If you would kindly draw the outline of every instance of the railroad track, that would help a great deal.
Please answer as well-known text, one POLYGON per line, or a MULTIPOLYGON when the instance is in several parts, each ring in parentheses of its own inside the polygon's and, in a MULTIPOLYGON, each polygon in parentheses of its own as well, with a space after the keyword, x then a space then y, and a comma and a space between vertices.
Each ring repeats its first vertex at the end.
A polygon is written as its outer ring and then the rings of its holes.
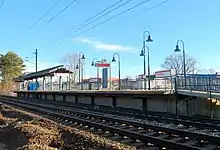
POLYGON ((82 128, 85 130, 97 132, 102 135, 110 139, 116 140, 138 147, 145 148, 149 148, 149 145, 160 148, 164 147, 174 149, 218 149, 220 142, 220 137, 198 133, 177 129, 167 128, 150 124, 145 124, 147 123, 140 120, 138 122, 125 117, 98 113, 93 112, 84 110, 85 111, 79 110, 71 109, 49 105, 36 104, 29 102, 11 100, 0 100, 8 104, 14 105, 30 110, 40 113, 45 114, 51 118, 66 125, 74 126, 82 128))
POLYGON ((164 123, 168 126, 173 127, 171 128, 182 126, 182 128, 184 127, 188 127, 193 129, 191 130, 197 130, 197 128, 204 129, 203 131, 206 132, 216 132, 213 134, 219 134, 220 136, 220 132, 218 131, 220 128, 220 120, 216 119, 212 119, 201 117, 194 117, 178 116, 178 119, 176 116, 170 115, 165 115, 157 113, 158 114, 152 113, 146 113, 139 111, 134 111, 122 109, 103 108, 101 107, 81 107, 71 104, 59 103, 51 101, 48 102, 36 101, 37 102, 48 104, 52 104, 61 106, 66 107, 73 108, 71 107, 77 108, 84 109, 96 112, 100 112, 108 114, 118 115, 126 117, 130 117, 132 116, 133 118, 142 119, 151 122, 155 122, 155 124, 164 124, 164 123))
MULTIPOLYGON (((173 116, 166 116, 159 114, 160 115, 151 114, 147 114, 143 112, 133 111, 130 112, 122 110, 116 110, 111 108, 107 108, 103 109, 101 106, 99 109, 92 107, 80 107, 76 105, 50 101, 49 102, 35 101, 36 102, 44 103, 49 104, 53 103, 52 104, 70 108, 74 107, 75 109, 78 108, 81 110, 84 109, 100 113, 100 112, 113 115, 118 115, 126 117, 131 117, 135 119, 141 119, 145 121, 146 122, 150 122, 156 125, 159 125, 171 128, 179 128, 189 130, 196 132, 199 132, 203 134, 207 134, 220 135, 219 128, 220 130, 220 120, 214 119, 205 118, 197 117, 191 117, 179 116, 179 118, 177 118, 173 116)), ((12 97, 8 97, 6 98, 10 98, 12 97)))

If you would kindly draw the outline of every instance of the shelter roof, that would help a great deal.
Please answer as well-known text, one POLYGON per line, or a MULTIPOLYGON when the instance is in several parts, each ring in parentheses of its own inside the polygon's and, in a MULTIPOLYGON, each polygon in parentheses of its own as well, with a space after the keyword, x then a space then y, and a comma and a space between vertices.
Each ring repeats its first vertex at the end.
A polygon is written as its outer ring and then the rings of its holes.
POLYGON ((15 79, 16 82, 22 82, 22 81, 35 79, 47 76, 53 76, 55 72, 56 73, 72 73, 71 71, 66 69, 64 66, 65 65, 60 65, 58 66, 57 66, 50 68, 42 70, 41 70, 37 72, 30 73, 23 76, 20 76, 15 79))

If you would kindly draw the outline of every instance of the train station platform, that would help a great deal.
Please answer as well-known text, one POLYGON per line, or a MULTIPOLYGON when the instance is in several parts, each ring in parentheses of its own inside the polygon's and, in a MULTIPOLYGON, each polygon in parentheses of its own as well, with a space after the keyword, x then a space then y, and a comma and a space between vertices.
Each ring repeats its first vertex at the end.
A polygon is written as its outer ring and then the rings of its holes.
POLYGON ((40 90, 34 91, 20 90, 14 92, 17 93, 18 100, 19 99, 36 100, 65 102, 69 103, 82 104, 94 106, 100 106, 116 108, 122 108, 139 110, 143 111, 162 112, 177 115, 191 116, 196 115, 209 117, 220 118, 220 107, 216 105, 215 101, 209 100, 208 93, 199 92, 189 93, 191 92, 186 90, 178 91, 178 95, 168 92, 164 90, 152 90, 148 91, 142 90, 96 90, 65 90, 61 91, 59 90, 55 90, 51 91, 51 90, 46 91, 40 90))
POLYGON ((64 102, 89 105, 96 106, 100 106, 118 108, 137 109, 137 110, 169 113, 178 115, 182 115, 191 116, 196 115, 209 117, 220 118, 220 106, 216 104, 218 104, 220 97, 220 92, 215 92, 220 88, 212 85, 218 83, 219 79, 217 78, 212 79, 208 78, 202 78, 198 77, 194 78, 187 78, 187 87, 183 84, 185 80, 181 77, 180 79, 176 78, 178 83, 175 86, 175 92, 170 90, 106 90, 38 90, 34 91, 20 90, 16 91, 18 99, 39 100, 64 102), (203 83, 210 83, 207 85, 203 83))
POLYGON ((17 94, 18 98, 37 99, 44 100, 57 101, 77 103, 101 106, 114 107, 118 107, 136 109, 146 111, 169 112, 174 113, 175 111, 175 105, 173 102, 173 95, 164 91, 154 91, 156 90, 148 91, 135 90, 119 91, 115 90, 109 91, 94 90, 94 91, 89 90, 79 91, 81 90, 75 91, 41 91, 37 90, 39 91, 15 91, 17 94))

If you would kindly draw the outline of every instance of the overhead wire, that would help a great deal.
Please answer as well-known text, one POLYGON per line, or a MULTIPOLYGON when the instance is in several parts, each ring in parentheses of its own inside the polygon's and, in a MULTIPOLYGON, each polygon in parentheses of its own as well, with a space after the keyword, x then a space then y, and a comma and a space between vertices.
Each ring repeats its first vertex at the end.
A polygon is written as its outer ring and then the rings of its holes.
MULTIPOLYGON (((70 32, 75 32, 89 25, 90 24, 91 24, 105 16, 120 8, 125 5, 134 0, 128 0, 118 6, 113 9, 109 10, 111 8, 122 2, 124 0, 120 0, 110 6, 101 11, 92 17, 88 19, 82 23, 79 24, 75 26, 71 29, 70 28, 70 32), (100 16, 99 16, 101 13, 102 15, 100 16), (104 12, 106 12, 105 14, 104 12), (110 11, 107 11, 108 10, 110 11), (104 14, 102 14, 103 13, 104 13, 104 14), (100 17, 97 17, 98 16, 100 17)), ((59 40, 58 39, 60 40, 61 39, 64 37, 59 37, 55 39, 59 40)))
POLYGON ((86 23, 96 17, 108 10, 113 7, 122 2, 124 0, 118 0, 117 2, 109 6, 96 14, 90 18, 81 23, 77 25, 70 30, 72 30, 84 24, 85 23, 86 23))
MULTIPOLYGON (((74 37, 79 36, 99 26, 106 23, 111 20, 122 15, 127 12, 132 10, 146 3, 147 2, 151 1, 152 0, 145 0, 136 5, 132 7, 131 7, 124 11, 113 16, 109 18, 104 21, 97 24, 92 27, 85 30, 74 36, 74 37)), ((165 3, 169 1, 170 0, 165 0, 167 1, 162 2, 147 9, 145 10, 148 11, 160 6, 165 3)))
POLYGON ((0 5, 0 10, 1 10, 4 4, 4 0, 2 0, 1 4, 0 5))
POLYGON ((76 28, 71 29, 74 30, 73 32, 77 31, 82 28, 94 22, 107 15, 118 9, 132 1, 134 0, 127 0, 127 1, 121 4, 115 8, 105 13, 94 20, 93 20, 82 26, 75 30, 74 29, 76 28))
POLYGON ((77 1, 78 0, 72 0, 70 3, 61 10, 54 16, 50 19, 48 20, 48 24, 49 23, 57 17, 63 12, 70 7, 73 3, 77 1))
MULTIPOLYGON (((150 0, 145 0, 131 7, 124 11, 122 11, 122 12, 115 15, 109 18, 104 21, 97 24, 92 27, 85 30, 74 36, 74 37, 79 36, 99 26, 106 23, 111 20, 120 16, 127 12, 132 10, 146 3, 147 2, 152 1, 150 0)), ((145 11, 149 11, 162 5, 168 2, 169 1, 171 0, 166 0, 153 6, 145 10, 145 11)), ((57 42, 62 39, 58 39, 54 42, 57 42)), ((128 18, 129 19, 132 17, 128 18)))
POLYGON ((61 0, 57 0, 44 14, 37 20, 33 23, 29 29, 29 31, 34 27, 45 17, 59 4, 61 0))
MULTIPOLYGON (((50 23, 52 21, 62 13, 67 9, 75 2, 78 0, 72 0, 71 2, 62 9, 55 15, 48 20, 47 23, 50 23)), ((36 34, 40 29, 40 28, 33 33, 34 34, 36 34)))
MULTIPOLYGON (((160 6, 168 2, 169 1, 171 0, 166 0, 164 1, 163 1, 147 9, 147 11, 151 10, 160 6)), ((128 20, 134 18, 134 16, 131 16, 127 18, 128 20)))

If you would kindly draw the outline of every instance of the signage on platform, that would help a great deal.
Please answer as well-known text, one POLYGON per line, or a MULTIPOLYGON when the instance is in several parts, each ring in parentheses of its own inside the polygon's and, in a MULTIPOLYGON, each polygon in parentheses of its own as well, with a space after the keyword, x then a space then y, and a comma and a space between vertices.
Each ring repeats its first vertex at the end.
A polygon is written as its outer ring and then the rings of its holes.
POLYGON ((159 71, 155 72, 155 76, 161 78, 166 77, 170 77, 171 75, 171 70, 162 70, 164 71, 159 71))
POLYGON ((95 66, 96 67, 100 67, 105 68, 106 67, 110 67, 110 63, 108 63, 106 59, 102 59, 101 61, 96 63, 95 66))

